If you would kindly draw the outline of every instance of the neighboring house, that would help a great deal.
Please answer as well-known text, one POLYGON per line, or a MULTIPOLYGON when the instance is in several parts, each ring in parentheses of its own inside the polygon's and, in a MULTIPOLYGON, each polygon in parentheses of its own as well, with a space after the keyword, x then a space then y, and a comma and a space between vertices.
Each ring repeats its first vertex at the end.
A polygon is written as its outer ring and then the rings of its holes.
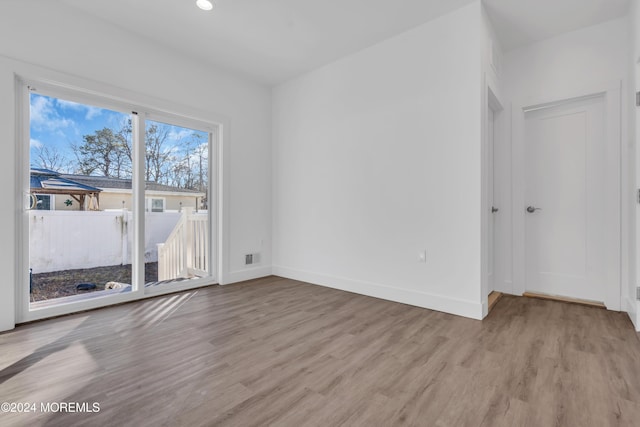
MULTIPOLYGON (((45 169, 31 168, 31 192, 37 200, 37 209, 52 210, 99 210, 120 209, 125 208, 132 211, 132 179, 122 179, 98 176, 92 176, 69 174, 62 174, 45 169)), ((206 209, 206 193, 151 182, 147 182, 145 188, 146 212, 178 211, 183 207, 192 207, 196 210, 206 209)))
POLYGON ((30 191, 31 195, 30 208, 37 210, 57 210, 59 204, 62 209, 71 210, 99 210, 99 197, 102 190, 98 188, 71 180, 54 171, 38 168, 31 168, 30 173, 30 191))

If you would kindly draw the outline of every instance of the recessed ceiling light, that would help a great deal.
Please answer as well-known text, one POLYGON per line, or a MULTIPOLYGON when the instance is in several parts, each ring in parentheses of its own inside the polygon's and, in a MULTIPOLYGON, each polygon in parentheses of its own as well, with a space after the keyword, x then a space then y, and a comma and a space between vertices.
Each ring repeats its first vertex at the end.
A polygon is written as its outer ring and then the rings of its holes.
POLYGON ((206 11, 212 10, 213 6, 212 2, 209 0, 196 0, 196 3, 199 8, 206 11))

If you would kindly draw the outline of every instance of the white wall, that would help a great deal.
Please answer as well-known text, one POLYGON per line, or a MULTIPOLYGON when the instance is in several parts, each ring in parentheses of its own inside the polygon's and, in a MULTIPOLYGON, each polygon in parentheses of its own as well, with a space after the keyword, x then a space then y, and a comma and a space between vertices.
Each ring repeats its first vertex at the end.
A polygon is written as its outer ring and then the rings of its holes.
POLYGON ((627 39, 628 23, 625 17, 594 26, 568 33, 508 52, 505 56, 505 88, 507 97, 513 100, 535 102, 540 98, 579 91, 587 87, 624 79, 626 84, 627 71, 628 43, 627 39))
MULTIPOLYGON (((637 144, 640 137, 640 107, 636 106, 635 92, 640 91, 640 0, 630 0, 629 18, 629 67, 630 87, 628 91, 629 97, 628 103, 631 113, 629 117, 629 132, 630 158, 633 183, 633 189, 640 189, 640 175, 637 170, 640 165, 640 152, 637 148, 637 144)), ((637 330, 640 331, 640 301, 633 302, 638 284, 637 273, 640 262, 638 247, 640 243, 640 205, 633 202, 631 218, 636 218, 631 223, 630 236, 636 236, 630 240, 630 259, 635 260, 630 265, 629 296, 628 312, 637 330)))
POLYGON ((499 101, 503 102, 503 86, 502 82, 504 71, 504 52, 501 43, 489 18, 483 5, 482 7, 481 16, 482 50, 482 70, 485 77, 485 84, 492 90, 499 101))
MULTIPOLYGON (((226 283, 269 274, 270 268, 246 270, 243 263, 245 253, 261 251, 264 267, 271 264, 271 106, 270 89, 188 59, 179 52, 161 47, 143 38, 76 11, 60 2, 29 2, 10 0, 0 2, 0 56, 5 56, 0 61, 0 139, 3 145, 3 155, 0 159, 0 175, 5 188, 15 188, 14 73, 27 73, 32 77, 59 76, 63 83, 86 85, 96 91, 113 86, 132 101, 188 115, 195 110, 205 117, 195 118, 216 121, 222 117, 228 131, 225 145, 227 204, 221 280, 226 283), (20 61, 7 60, 6 56, 20 61)), ((0 211, 0 231, 6 246, 5 255, 0 258, 0 265, 5 276, 0 285, 0 331, 12 327, 14 320, 13 297, 15 281, 14 233, 18 208, 13 200, 0 211)))
POLYGON ((475 318, 482 317, 480 289, 481 113, 480 2, 470 5, 284 84, 274 90, 273 112, 274 236, 274 274, 475 318), (418 253, 426 249, 426 263, 418 262, 418 253))
MULTIPOLYGON (((513 102, 513 108, 524 105, 533 105, 540 102, 566 98, 597 88, 603 88, 622 83, 623 95, 628 87, 628 21, 625 17, 598 25, 565 34, 511 51, 505 55, 505 97, 513 102)), ((628 231, 630 219, 630 203, 633 203, 633 194, 628 177, 630 173, 629 166, 623 161, 622 173, 625 178, 622 184, 623 203, 622 216, 623 226, 628 231)), ((622 250, 622 289, 629 289, 629 250, 622 250)), ((628 104, 624 102, 622 113, 622 124, 623 141, 627 141, 628 104)), ((511 183, 511 163, 503 162, 498 173, 511 183)), ((622 248, 629 248, 630 244, 628 234, 622 233, 622 248)), ((629 146, 625 142, 622 146, 622 158, 627 160, 629 146)), ((505 138, 511 138, 510 129, 503 129, 505 138)), ((514 228, 518 225, 514 216, 514 228)))

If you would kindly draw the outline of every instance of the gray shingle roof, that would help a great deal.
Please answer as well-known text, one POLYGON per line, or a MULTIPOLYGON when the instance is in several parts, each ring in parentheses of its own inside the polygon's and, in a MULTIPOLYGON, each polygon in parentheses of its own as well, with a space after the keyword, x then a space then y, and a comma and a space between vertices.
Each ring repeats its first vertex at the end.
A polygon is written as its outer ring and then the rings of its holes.
MULTIPOLYGON (((130 190, 132 187, 132 179, 123 179, 100 176, 92 176, 68 174, 60 174, 61 177, 86 185, 99 188, 103 190, 112 189, 125 189, 130 190)), ((154 191, 177 192, 191 194, 201 194, 201 191, 187 189, 170 186, 148 181, 144 189, 154 191)))
POLYGON ((56 172, 45 169, 31 168, 30 183, 31 191, 39 192, 36 190, 50 190, 63 191, 71 193, 97 193, 103 190, 99 188, 67 178, 56 172))

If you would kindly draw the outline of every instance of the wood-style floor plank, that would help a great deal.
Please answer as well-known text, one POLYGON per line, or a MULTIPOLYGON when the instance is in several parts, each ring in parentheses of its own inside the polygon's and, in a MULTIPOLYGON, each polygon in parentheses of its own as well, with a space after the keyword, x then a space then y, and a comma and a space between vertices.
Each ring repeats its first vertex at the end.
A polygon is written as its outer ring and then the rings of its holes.
POLYGON ((626 314, 559 302, 503 295, 485 320, 479 321, 275 277, 270 277, 225 287, 216 286, 25 325, 0 335, 0 402, 99 402, 98 413, 0 413, 0 426, 265 426, 593 426, 637 426, 640 419, 640 342, 626 314))

